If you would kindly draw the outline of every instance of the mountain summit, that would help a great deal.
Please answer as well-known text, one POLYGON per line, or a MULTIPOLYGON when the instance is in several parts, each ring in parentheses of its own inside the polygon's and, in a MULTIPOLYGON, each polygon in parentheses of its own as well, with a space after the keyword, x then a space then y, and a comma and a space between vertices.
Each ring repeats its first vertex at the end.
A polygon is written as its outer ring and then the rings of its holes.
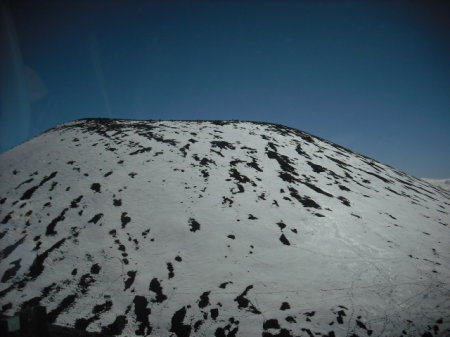
POLYGON ((40 304, 46 307, 51 321, 61 325, 122 336, 214 336, 219 337, 288 336, 448 336, 450 329, 450 216, 450 193, 381 163, 299 130, 268 123, 229 121, 143 121, 100 119, 85 119, 58 126, 0 156, 0 297, 2 314, 11 315, 27 307, 40 304))

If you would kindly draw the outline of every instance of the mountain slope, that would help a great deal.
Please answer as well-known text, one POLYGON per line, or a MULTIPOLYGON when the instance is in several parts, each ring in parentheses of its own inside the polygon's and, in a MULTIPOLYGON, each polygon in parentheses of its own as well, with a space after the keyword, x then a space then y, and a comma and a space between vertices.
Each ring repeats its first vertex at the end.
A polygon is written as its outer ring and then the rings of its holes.
POLYGON ((447 191, 450 191, 450 179, 436 179, 426 178, 422 178, 422 180, 426 181, 431 184, 435 185, 447 191))
POLYGON ((52 321, 67 326, 125 336, 377 336, 446 335, 450 330, 450 270, 449 193, 385 165, 303 132, 278 125, 252 122, 140 121, 88 119, 61 125, 0 156, 0 255, 0 297, 3 314, 11 314, 29 305, 45 305, 52 321))

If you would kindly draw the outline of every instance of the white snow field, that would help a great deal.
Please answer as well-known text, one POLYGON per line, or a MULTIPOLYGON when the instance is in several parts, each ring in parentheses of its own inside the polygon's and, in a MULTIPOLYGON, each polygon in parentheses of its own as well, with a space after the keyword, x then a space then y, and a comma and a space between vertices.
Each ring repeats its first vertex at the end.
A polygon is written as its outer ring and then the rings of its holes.
POLYGON ((121 336, 291 337, 296 336, 450 336, 450 193, 393 168, 296 129, 268 123, 229 121, 148 121, 85 119, 58 126, 0 156, 0 312, 9 316, 28 306, 40 304, 46 307, 51 321, 56 324, 121 336))

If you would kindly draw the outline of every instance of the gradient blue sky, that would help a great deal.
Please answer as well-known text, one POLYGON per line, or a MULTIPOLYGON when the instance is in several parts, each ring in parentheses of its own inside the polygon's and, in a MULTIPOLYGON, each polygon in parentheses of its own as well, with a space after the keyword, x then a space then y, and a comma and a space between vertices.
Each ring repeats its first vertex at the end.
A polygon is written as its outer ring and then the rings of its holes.
POLYGON ((344 146, 419 177, 450 178, 450 19, 450 1, 300 1, 232 1, 175 1, 112 0, 106 1, 32 1, 14 0, 3 11, 2 44, 1 148, 2 152, 60 123, 86 117, 106 117, 140 119, 233 119, 275 122, 301 129, 344 146))

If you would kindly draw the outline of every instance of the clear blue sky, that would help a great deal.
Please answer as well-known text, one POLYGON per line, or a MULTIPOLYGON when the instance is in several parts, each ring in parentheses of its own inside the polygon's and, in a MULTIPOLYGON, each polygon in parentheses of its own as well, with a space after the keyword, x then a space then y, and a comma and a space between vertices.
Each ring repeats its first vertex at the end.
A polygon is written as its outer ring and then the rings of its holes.
POLYGON ((417 176, 439 178, 450 177, 450 19, 450 1, 320 1, 256 1, 187 1, 166 0, 162 1, 125 0, 91 1, 32 1, 14 0, 3 10, 1 50, 2 82, 0 123, 2 152, 60 123, 86 117, 105 117, 143 119, 237 119, 275 122, 294 127, 332 141, 417 176))

